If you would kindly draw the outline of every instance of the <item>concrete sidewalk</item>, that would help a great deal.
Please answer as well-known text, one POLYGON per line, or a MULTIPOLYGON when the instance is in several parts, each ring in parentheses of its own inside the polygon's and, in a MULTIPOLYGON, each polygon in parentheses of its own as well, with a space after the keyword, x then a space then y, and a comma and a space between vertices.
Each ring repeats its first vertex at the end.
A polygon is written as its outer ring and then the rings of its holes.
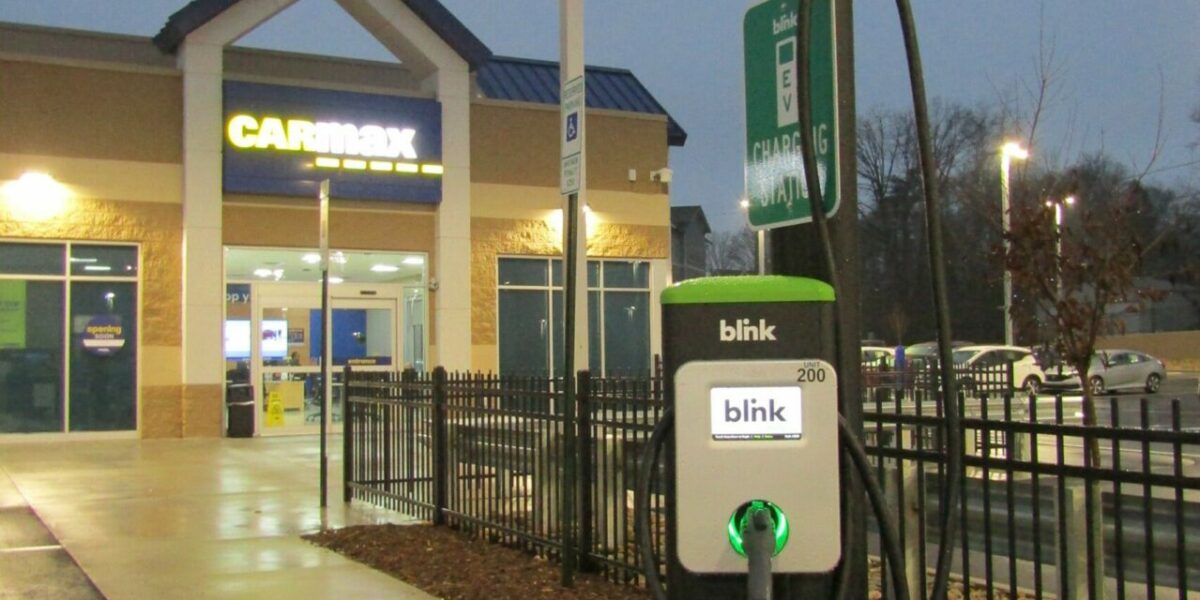
MULTIPOLYGON (((340 462, 331 460, 329 506, 323 513, 318 506, 318 442, 314 436, 281 438, 142 441, 79 441, 0 444, 0 469, 49 530, 105 596, 111 600, 187 598, 383 598, 425 600, 431 596, 393 578, 301 540, 299 536, 327 526, 408 521, 405 516, 356 503, 347 508, 341 501, 340 462)), ((332 438, 330 456, 340 456, 340 438, 332 438)))

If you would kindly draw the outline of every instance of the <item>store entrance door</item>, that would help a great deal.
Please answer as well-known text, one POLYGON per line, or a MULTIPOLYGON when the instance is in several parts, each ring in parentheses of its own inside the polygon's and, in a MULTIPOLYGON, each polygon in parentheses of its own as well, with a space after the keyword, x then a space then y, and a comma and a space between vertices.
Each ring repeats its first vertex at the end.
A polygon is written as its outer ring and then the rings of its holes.
POLYGON ((252 380, 261 383, 256 387, 257 429, 263 435, 309 434, 319 432, 321 401, 325 398, 330 431, 340 431, 343 412, 343 369, 347 364, 356 370, 394 371, 398 347, 397 298, 332 298, 332 333, 330 337, 331 382, 321 380, 321 350, 325 341, 322 337, 320 301, 310 295, 288 295, 285 290, 264 290, 260 298, 256 329, 260 332, 256 375, 252 373, 252 380))

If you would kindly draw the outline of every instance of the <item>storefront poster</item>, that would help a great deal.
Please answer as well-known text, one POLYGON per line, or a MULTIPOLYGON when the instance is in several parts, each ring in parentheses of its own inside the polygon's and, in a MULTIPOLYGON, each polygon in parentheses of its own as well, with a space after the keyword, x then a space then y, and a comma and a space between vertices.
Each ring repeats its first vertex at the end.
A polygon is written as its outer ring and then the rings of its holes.
POLYGON ((100 315, 91 318, 84 327, 82 337, 82 344, 85 351, 97 356, 110 356, 123 348, 126 342, 125 331, 119 316, 115 315, 100 315))
POLYGON ((0 349, 24 349, 26 344, 26 281, 0 281, 0 349))

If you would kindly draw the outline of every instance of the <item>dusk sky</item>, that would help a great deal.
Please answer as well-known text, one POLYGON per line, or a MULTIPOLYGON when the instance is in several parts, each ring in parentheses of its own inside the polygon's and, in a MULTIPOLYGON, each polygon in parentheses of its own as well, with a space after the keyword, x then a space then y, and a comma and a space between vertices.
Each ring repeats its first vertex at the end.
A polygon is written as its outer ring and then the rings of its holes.
MULTIPOLYGON (((1190 147, 1200 140, 1200 126, 1188 120, 1200 100, 1200 3, 1194 0, 914 0, 930 97, 972 104, 995 104, 1002 95, 1018 94, 1035 80, 1040 36, 1057 52, 1056 93, 1034 151, 1035 158, 1064 164, 1083 153, 1103 149, 1119 161, 1142 169, 1152 153, 1161 103, 1165 137, 1152 180, 1164 184, 1200 185, 1200 153, 1190 147)), ((631 69, 690 134, 686 146, 672 151, 674 205, 702 204, 715 230, 734 228, 745 219, 735 205, 742 192, 744 134, 741 20, 748 3, 741 0, 588 0, 585 28, 587 63, 631 69)), ((859 114, 875 109, 907 109, 911 103, 894 1, 860 0, 854 4, 859 114)), ((240 45, 381 60, 392 58, 331 0, 302 0, 240 41, 240 45)), ((495 54, 554 60, 558 59, 557 0, 442 0, 495 54)), ((185 0, 0 0, 0 20, 151 36, 185 0)))

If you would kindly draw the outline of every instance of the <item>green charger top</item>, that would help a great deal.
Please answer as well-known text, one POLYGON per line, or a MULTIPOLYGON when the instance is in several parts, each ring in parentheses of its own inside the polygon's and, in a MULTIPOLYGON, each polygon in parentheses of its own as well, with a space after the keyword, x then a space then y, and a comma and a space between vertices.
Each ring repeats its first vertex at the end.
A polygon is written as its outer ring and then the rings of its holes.
POLYGON ((746 275, 738 276, 710 277, 691 279, 675 284, 663 291, 661 298, 662 305, 756 303, 797 302, 832 302, 836 299, 834 289, 827 283, 811 278, 776 275, 746 275))

